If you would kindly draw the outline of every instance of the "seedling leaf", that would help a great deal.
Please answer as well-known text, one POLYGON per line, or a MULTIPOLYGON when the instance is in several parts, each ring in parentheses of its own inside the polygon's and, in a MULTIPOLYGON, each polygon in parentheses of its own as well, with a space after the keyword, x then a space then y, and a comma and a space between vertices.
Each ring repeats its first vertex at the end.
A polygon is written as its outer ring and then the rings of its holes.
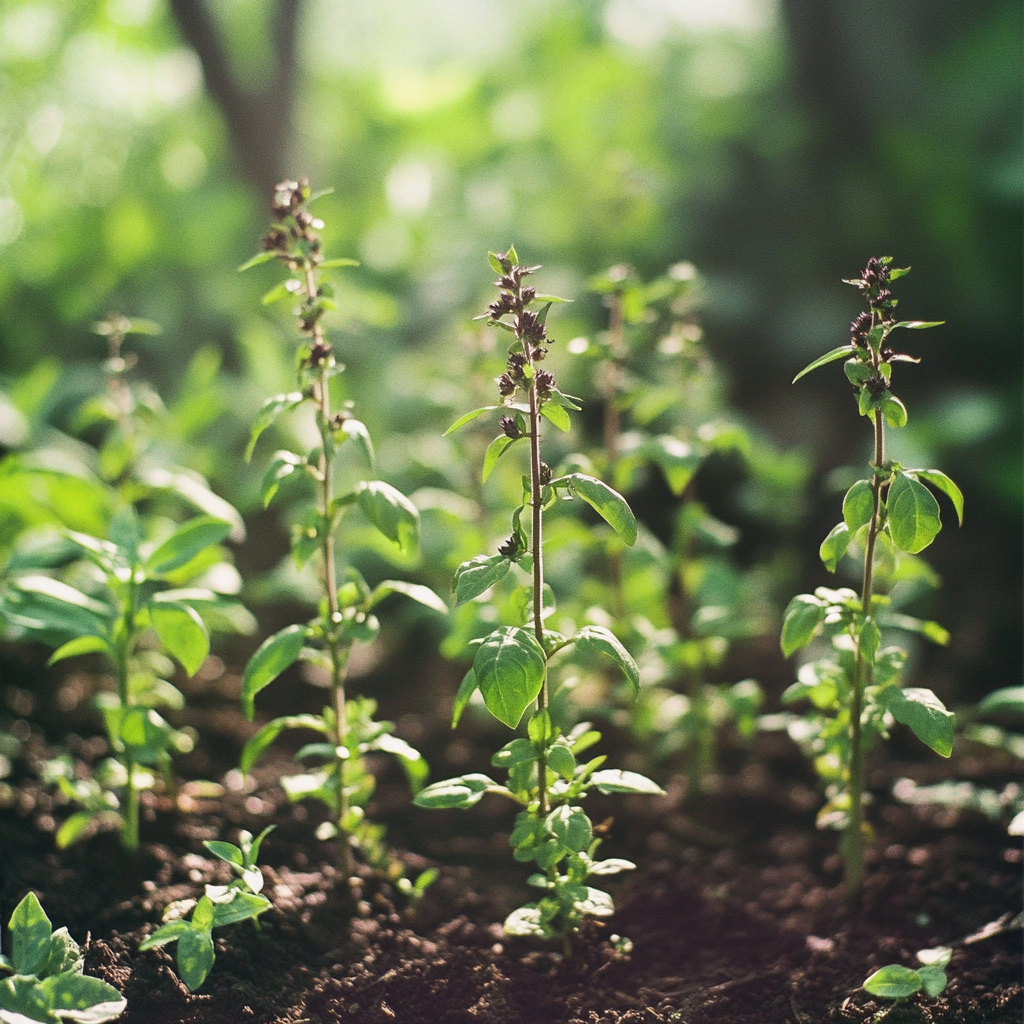
POLYGON ((887 965, 869 976, 863 984, 863 988, 873 995, 893 999, 905 999, 917 992, 923 987, 923 980, 919 972, 907 968, 901 965, 887 965))
POLYGON ((572 639, 578 652, 585 655, 594 654, 609 658, 620 668, 632 686, 635 696, 639 696, 640 686, 639 670, 633 658, 614 634, 605 627, 597 625, 587 625, 580 629, 572 639))
POLYGON ((413 803, 417 806, 430 809, 445 808, 467 808, 475 805, 490 788, 500 789, 492 779, 479 773, 473 773, 433 784, 420 791, 414 798, 413 803))
POLYGON ((209 652, 209 636, 205 625, 196 610, 184 603, 166 602, 150 602, 148 607, 151 623, 161 641, 170 653, 181 662, 190 677, 199 670, 209 652))
POLYGON ((254 696, 299 658, 306 636, 306 627, 301 625, 293 625, 284 628, 264 641, 254 654, 247 665, 243 676, 241 700, 247 717, 251 722, 254 714, 254 696))
POLYGON ((932 691, 924 688, 903 688, 892 686, 882 691, 881 700, 895 720, 910 727, 918 738, 941 756, 949 757, 952 751, 955 715, 948 711, 932 691))

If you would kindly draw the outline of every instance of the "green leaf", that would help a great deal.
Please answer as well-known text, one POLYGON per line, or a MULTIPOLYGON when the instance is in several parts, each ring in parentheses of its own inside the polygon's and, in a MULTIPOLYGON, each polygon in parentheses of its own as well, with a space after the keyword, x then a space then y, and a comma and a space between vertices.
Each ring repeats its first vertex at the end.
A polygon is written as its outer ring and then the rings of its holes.
POLYGON ((887 612, 882 619, 883 625, 919 634, 936 644, 944 646, 950 642, 950 633, 938 623, 931 621, 923 620, 904 614, 892 612, 887 612))
POLYGON ((511 438, 504 434, 499 434, 487 447, 483 463, 482 476, 482 481, 486 483, 501 456, 514 444, 524 438, 511 438))
POLYGON ((177 960, 179 976, 192 993, 202 985, 213 966, 215 957, 214 943, 210 931, 193 926, 181 934, 178 941, 177 960))
POLYGON ((948 980, 943 967, 936 965, 926 965, 917 970, 922 980, 924 989, 927 995, 933 998, 938 996, 946 987, 948 980))
POLYGON ((272 904, 266 897, 253 893, 235 890, 234 898, 227 903, 214 903, 212 927, 216 928, 256 917, 270 908, 272 904))
POLYGON ((96 636, 82 636, 65 643, 52 654, 47 663, 49 666, 67 658, 92 653, 112 653, 109 643, 104 638, 96 636))
POLYGON ((923 986, 923 980, 919 972, 907 968, 901 965, 887 965, 869 976, 863 984, 863 988, 871 994, 880 997, 894 999, 905 999, 919 991, 923 986))
POLYGON ((414 552, 418 546, 420 527, 419 513, 415 505, 404 495, 391 485, 381 481, 362 481, 356 489, 358 504, 367 518, 381 533, 404 553, 414 552))
POLYGON ((301 625, 293 625, 284 628, 265 640, 253 655, 247 665, 243 676, 241 700, 247 718, 251 721, 254 715, 254 696, 299 658, 306 636, 306 627, 301 625))
POLYGON ((864 622, 860 632, 860 648, 862 656, 869 664, 873 664, 881 643, 881 634, 878 626, 873 617, 868 617, 864 622))
POLYGON ((634 515, 625 499, 608 485, 593 477, 580 473, 573 473, 552 482, 552 486, 560 482, 567 482, 571 493, 582 498, 594 508, 616 532, 627 545, 633 545, 637 538, 637 525, 634 515))
POLYGON ((184 920, 176 920, 162 926, 140 943, 139 947, 140 951, 147 951, 179 940, 182 935, 191 929, 191 924, 184 920))
POLYGON ((492 269, 499 275, 504 275, 505 272, 497 254, 493 252, 488 252, 488 260, 492 269))
POLYGON ((423 789, 414 797, 413 802, 416 806, 430 809, 449 808, 467 808, 476 804, 489 789, 501 789, 491 778, 478 773, 473 773, 433 784, 423 789))
POLYGON ((70 971, 82 972, 83 956, 78 945, 68 932, 65 926, 52 933, 47 959, 39 976, 44 977, 56 975, 70 971))
POLYGON ((365 424, 355 418, 349 418, 344 421, 341 428, 344 435, 352 441, 362 457, 365 464, 372 472, 375 464, 375 454, 372 442, 365 424))
POLYGON ((897 323, 890 329, 893 330, 898 328, 921 329, 925 329, 937 326, 943 325, 946 321, 935 321, 931 322, 919 321, 906 321, 897 323))
POLYGON ((572 303, 574 300, 567 299, 552 295, 542 294, 537 294, 532 301, 549 305, 555 304, 572 303))
POLYGON ((35 977, 18 974, 0 981, 0 1020, 6 1024, 31 1024, 36 1021, 52 1021, 57 1020, 50 1011, 50 1001, 35 977))
POLYGON ((486 705, 490 711, 499 721, 513 729, 517 727, 527 707, 537 698, 542 686, 546 670, 545 653, 531 630, 521 627, 501 627, 486 637, 476 652, 473 669, 486 705))
POLYGON ((199 614, 190 606, 173 602, 153 602, 148 604, 151 623, 164 646, 182 664, 189 676, 195 675, 209 653, 209 634, 199 614))
POLYGON ((639 696, 640 686, 639 670, 633 658, 614 634, 605 627, 597 625, 587 625, 580 629, 571 639, 579 653, 584 655, 591 654, 607 657, 617 664, 632 686, 635 696, 639 696))
POLYGON ((445 602, 431 589, 425 585, 393 580, 387 580, 381 582, 373 591, 366 604, 366 610, 371 609, 388 596, 394 593, 399 593, 425 606, 442 614, 448 614, 449 609, 445 602))
POLYGON ((895 428, 901 428, 905 426, 908 420, 907 410, 902 401, 894 395, 887 393, 880 406, 883 417, 888 425, 895 428))
POLYGON ((238 272, 243 272, 253 267, 269 261, 275 259, 277 255, 275 251, 261 251, 238 267, 238 272))
POLYGON ((599 791, 605 794, 616 793, 628 793, 650 795, 664 795, 662 788, 648 778, 638 773, 616 769, 605 769, 593 773, 590 778, 590 783, 596 786, 599 791))
POLYGON ((563 804, 548 814, 545 823, 546 827, 562 846, 576 853, 581 853, 588 849, 593 840, 593 834, 590 820, 581 808, 563 804))
POLYGON ((495 410, 502 407, 495 405, 491 405, 476 409, 462 416, 444 432, 443 436, 447 436, 457 430, 464 425, 486 412, 495 410))
POLYGON ((52 928, 51 924, 34 893, 30 891, 17 905, 9 921, 11 936, 12 961, 16 972, 22 975, 34 975, 40 970, 48 958, 52 928))
POLYGON ((643 449, 660 468, 673 494, 677 497, 682 495, 702 461, 702 455, 688 444, 670 435, 661 435, 650 439, 644 444, 643 449))
POLYGON ((250 436, 244 455, 246 463, 251 459, 257 440, 264 430, 271 426, 281 413, 296 407, 305 399, 302 392, 297 391, 289 393, 272 396, 265 401, 260 409, 252 426, 250 436))
POLYGON ((297 296, 302 288, 301 282, 295 279, 289 279, 274 286, 263 295, 261 301, 262 305, 270 305, 290 296, 297 296))
POLYGON ((5 612, 12 619, 29 630, 54 633, 63 638, 69 635, 87 635, 106 636, 114 613, 112 608, 55 579, 39 575, 18 578, 12 585, 6 603, 5 612))
POLYGON ((120 815, 112 810, 108 812, 79 811, 72 814, 62 823, 55 836, 55 844, 58 849, 64 849, 86 838, 95 822, 102 816, 111 818, 115 821, 120 821, 120 815))
POLYGON ((788 657, 811 641, 819 625, 825 617, 827 604, 810 595, 804 594, 795 596, 789 603, 784 614, 784 619, 781 637, 781 647, 784 655, 788 657))
POLYGON ((565 408, 560 405, 553 403, 545 403, 541 408, 540 413, 560 430, 567 433, 571 428, 571 420, 569 415, 565 408))
POLYGON ((837 568, 839 561, 845 553, 851 540, 851 533, 847 524, 842 522, 832 529, 820 546, 819 553, 821 560, 828 571, 834 573, 837 568))
POLYGON ((457 606, 477 597, 503 578, 510 571, 512 560, 502 555, 487 556, 479 555, 459 565, 453 578, 452 587, 457 606))
POLYGON ((204 840, 203 845, 215 856, 229 863, 242 867, 244 860, 241 850, 233 844, 226 842, 214 840, 204 840))
POLYGON ((895 686, 883 689, 880 700, 895 720, 910 727, 919 739, 941 756, 947 757, 951 755, 954 735, 955 715, 945 709, 942 703, 931 690, 920 688, 902 688, 895 686))
POLYGON ((127 1006, 126 1000, 117 989, 100 979, 75 972, 68 972, 43 979, 39 987, 49 999, 52 1013, 63 1019, 72 1021, 76 1024, 95 1024, 116 1019, 123 1013, 127 1006))
POLYGON ((815 360, 798 373, 791 383, 795 383, 804 376, 814 370, 824 365, 842 358, 847 358, 855 353, 854 346, 847 344, 836 348, 815 360))
POLYGON ((470 668, 460 684, 453 707, 452 728, 456 727, 465 708, 478 686, 474 670, 470 668))
POLYGON ((267 747, 274 741, 281 732, 287 729, 309 729, 329 736, 329 731, 322 717, 310 714, 299 714, 288 716, 281 716, 269 722, 247 741, 242 750, 239 767, 243 775, 248 775, 251 769, 267 747))
POLYGON ((260 488, 264 507, 268 506, 277 492, 282 482, 306 464, 302 458, 294 453, 284 450, 280 450, 275 453, 263 475, 260 488))
POLYGON ((152 575, 165 574, 186 564, 207 548, 224 540, 231 531, 231 524, 222 520, 204 516, 190 520, 172 534, 146 559, 145 566, 148 573, 152 575))
POLYGON ((552 404, 573 411, 581 411, 582 407, 577 404, 581 400, 563 393, 558 388, 553 388, 548 394, 547 400, 552 404))
POLYGON ((964 500, 963 495, 958 486, 943 472, 932 469, 913 469, 904 471, 907 475, 924 480, 945 494, 953 502, 961 527, 963 522, 964 500))
POLYGON ((977 707, 978 713, 987 715, 1009 713, 1024 718, 1024 686, 1013 686, 998 689, 987 694, 979 703, 977 707))
POLYGON ((901 472, 890 486, 887 499, 888 526, 893 542, 898 548, 911 554, 918 553, 930 544, 941 528, 938 503, 926 486, 901 472))
POLYGON ((361 266, 360 261, 350 258, 336 257, 323 260, 318 265, 318 269, 327 269, 353 267, 361 266))
POLYGON ((874 492, 869 480, 859 480, 849 489, 844 498, 843 505, 843 513, 844 521, 852 535, 863 526, 869 523, 874 514, 874 492))

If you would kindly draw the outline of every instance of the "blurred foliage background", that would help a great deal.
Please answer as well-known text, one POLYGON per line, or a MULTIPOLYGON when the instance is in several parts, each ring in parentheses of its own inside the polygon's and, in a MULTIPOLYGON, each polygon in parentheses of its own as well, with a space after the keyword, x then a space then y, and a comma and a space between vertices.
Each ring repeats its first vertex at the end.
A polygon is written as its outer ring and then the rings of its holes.
MULTIPOLYGON (((906 464, 942 467, 962 485, 968 505, 964 529, 943 531, 929 558, 946 582, 925 611, 952 628, 952 648, 927 654, 935 688, 960 701, 1018 681, 1021 665, 1021 386, 1022 288, 1021 6, 1014 0, 803 3, 799 0, 450 0, 442 4, 346 0, 6 0, 0 18, 0 453, 65 442, 82 399, 102 388, 105 343, 89 326, 111 310, 159 322, 163 333, 132 338, 141 376, 153 382, 170 410, 159 442, 244 511, 251 537, 235 554, 262 626, 275 626, 271 600, 300 585, 278 567, 287 550, 287 516, 259 508, 260 451, 252 468, 241 460, 250 421, 264 397, 291 388, 295 339, 285 309, 259 304, 277 277, 267 268, 235 273, 260 243, 274 182, 301 174, 336 191, 320 202, 329 256, 355 256, 362 266, 337 276, 339 311, 329 326, 348 371, 343 386, 377 441, 384 477, 411 489, 443 485, 472 494, 478 461, 462 469, 440 432, 464 410, 490 401, 502 355, 469 321, 492 297, 485 253, 514 243, 524 259, 544 265, 542 289, 577 300, 552 313, 552 334, 562 341, 603 331, 608 312, 585 282, 611 264, 628 263, 647 281, 683 259, 701 272, 705 344, 720 366, 729 413, 774 446, 757 471, 725 460, 700 475, 701 495, 721 519, 740 528, 740 559, 775 558, 779 599, 828 580, 815 552, 837 517, 843 485, 868 462, 870 438, 839 372, 820 371, 791 388, 792 376, 817 354, 845 342, 859 296, 841 282, 878 254, 915 269, 896 290, 906 318, 945 319, 948 326, 910 338, 921 366, 901 368, 898 385, 912 416, 891 449, 906 464)), ((655 530, 671 493, 651 487, 637 511, 655 530)), ((0 558, 24 523, 0 515, 0 558)), ((769 644, 761 674, 789 675, 769 644)), ((564 348, 552 368, 572 378, 564 348)))

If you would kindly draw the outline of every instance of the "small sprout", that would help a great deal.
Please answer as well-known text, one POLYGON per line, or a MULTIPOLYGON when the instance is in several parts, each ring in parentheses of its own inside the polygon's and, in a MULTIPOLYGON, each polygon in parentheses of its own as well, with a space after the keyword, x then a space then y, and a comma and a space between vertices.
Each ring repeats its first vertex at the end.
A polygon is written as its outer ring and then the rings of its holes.
MULTIPOLYGON (((950 947, 938 947, 919 951, 916 955, 921 966, 915 970, 894 964, 884 966, 867 978, 862 987, 872 995, 893 1000, 896 1005, 904 1002, 917 993, 923 991, 927 996, 934 998, 941 994, 947 984, 945 968, 950 961, 953 951, 950 947)), ((891 1011, 883 1011, 883 1017, 891 1011)))

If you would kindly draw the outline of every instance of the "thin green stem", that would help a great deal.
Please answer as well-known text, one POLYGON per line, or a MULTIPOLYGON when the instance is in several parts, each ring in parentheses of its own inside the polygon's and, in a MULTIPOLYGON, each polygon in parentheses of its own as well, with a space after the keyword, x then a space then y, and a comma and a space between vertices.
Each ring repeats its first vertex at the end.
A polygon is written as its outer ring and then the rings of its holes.
MULTIPOLYGON (((116 664, 118 679, 118 694, 123 716, 132 706, 129 679, 129 659, 134 629, 136 594, 134 578, 128 583, 116 647, 116 664)), ((135 778, 135 759, 130 747, 126 745, 123 756, 123 761, 127 777, 125 789, 125 806, 122 821, 122 844, 129 852, 135 852, 139 845, 139 795, 135 778)))
MULTIPOLYGON (((320 509, 322 520, 321 549, 323 561, 324 584, 328 607, 327 645, 331 663, 331 699, 335 717, 335 751, 347 750, 348 732, 345 685, 347 653, 334 635, 340 623, 336 560, 334 545, 333 486, 333 445, 329 388, 329 359, 324 359, 320 365, 320 377, 314 388, 314 397, 318 405, 320 434, 322 441, 318 466, 320 509)), ((350 808, 345 776, 346 758, 337 755, 336 767, 338 778, 338 794, 336 813, 339 842, 340 869, 346 878, 352 874, 351 838, 346 825, 350 808)), ((305 268, 307 297, 311 300, 317 297, 318 290, 313 266, 307 261, 305 268)), ((313 328, 314 344, 321 346, 325 343, 322 329, 318 321, 313 328)))
MULTIPOLYGON (((620 457, 621 421, 618 399, 622 384, 623 366, 625 351, 623 300, 621 291, 615 291, 608 297, 609 315, 608 337, 610 358, 605 364, 605 372, 602 387, 604 401, 603 416, 603 436, 610 481, 614 483, 616 466, 620 457)), ((624 561, 622 549, 616 546, 609 554, 609 568, 612 580, 613 614, 620 621, 625 615, 625 603, 623 582, 624 570, 624 561)))

